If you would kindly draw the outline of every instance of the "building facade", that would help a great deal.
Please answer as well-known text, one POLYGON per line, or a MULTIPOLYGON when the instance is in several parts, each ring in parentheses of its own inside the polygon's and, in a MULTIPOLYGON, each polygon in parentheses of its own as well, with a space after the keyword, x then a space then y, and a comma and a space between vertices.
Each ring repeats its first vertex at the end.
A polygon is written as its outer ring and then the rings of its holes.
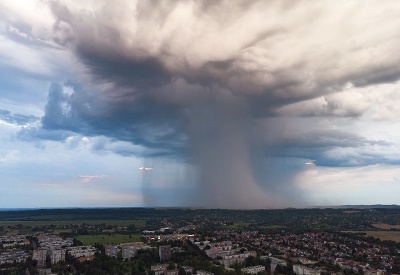
POLYGON ((105 250, 105 254, 108 256, 113 257, 117 257, 118 252, 119 250, 117 245, 106 245, 104 246, 105 250))
POLYGON ((64 261, 65 259, 66 252, 65 249, 54 249, 56 250, 52 250, 50 254, 51 262, 53 264, 55 264, 61 261, 64 261))
POLYGON ((244 268, 243 268, 240 270, 244 273, 251 274, 257 274, 261 272, 265 271, 265 266, 259 265, 250 267, 244 268))
POLYGON ((164 262, 169 259, 171 258, 171 246, 169 245, 165 245, 167 246, 160 246, 159 249, 159 254, 160 262, 164 262))
POLYGON ((132 258, 136 256, 136 249, 134 245, 132 244, 122 244, 121 247, 122 252, 122 256, 124 259, 128 259, 132 258))
POLYGON ((41 267, 46 265, 47 250, 45 249, 38 249, 33 251, 32 259, 37 261, 37 265, 41 267))

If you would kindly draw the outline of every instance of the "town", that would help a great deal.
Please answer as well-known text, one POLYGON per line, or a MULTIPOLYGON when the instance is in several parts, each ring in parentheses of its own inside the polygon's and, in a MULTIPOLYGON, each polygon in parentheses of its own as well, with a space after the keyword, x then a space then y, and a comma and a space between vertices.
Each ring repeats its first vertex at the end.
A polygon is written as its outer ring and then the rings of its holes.
MULTIPOLYGON (((299 210, 303 219, 296 225, 288 226, 288 220, 293 214, 293 210, 280 210, 279 215, 285 221, 280 223, 274 220, 275 225, 266 225, 262 221, 263 217, 260 213, 233 211, 230 216, 223 210, 195 210, 182 214, 179 209, 161 211, 157 210, 149 211, 145 220, 143 216, 136 220, 129 217, 125 220, 94 220, 24 221, 25 214, 18 217, 18 213, 13 213, 15 222, 5 220, 11 213, 4 213, 0 229, 0 274, 148 274, 152 275, 215 274, 293 274, 305 275, 336 274, 400 274, 400 243, 396 240, 386 240, 371 236, 371 232, 396 236, 400 236, 400 226, 387 222, 391 219, 395 222, 400 214, 400 210, 358 209, 317 210, 318 215, 311 215, 309 210, 299 210), (359 230, 351 230, 321 229, 324 222, 317 216, 322 215, 329 222, 329 215, 338 216, 338 224, 350 224, 359 230), (375 228, 375 231, 360 231, 363 226, 375 228), (358 214, 366 217, 357 224, 355 218, 358 214), (310 224, 309 228, 297 228, 306 222, 310 224), (377 222, 367 226, 366 220, 377 222), (250 217, 247 221, 241 216, 245 214, 250 217)), ((138 210, 134 210, 132 214, 138 216, 138 210)))

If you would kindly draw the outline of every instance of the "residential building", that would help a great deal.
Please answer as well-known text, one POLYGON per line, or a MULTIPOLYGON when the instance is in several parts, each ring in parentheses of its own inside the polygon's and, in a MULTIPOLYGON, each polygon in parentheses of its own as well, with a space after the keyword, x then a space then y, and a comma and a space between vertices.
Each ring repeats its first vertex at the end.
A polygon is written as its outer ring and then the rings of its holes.
POLYGON ((122 253, 122 257, 125 259, 129 259, 135 257, 136 253, 136 249, 134 245, 132 244, 126 243, 128 244, 122 244, 121 247, 122 253))
POLYGON ((171 258, 171 246, 169 245, 165 245, 167 246, 160 246, 159 249, 159 254, 160 262, 163 262, 171 258))
POLYGON ((50 254, 51 262, 53 264, 58 263, 60 261, 66 260, 65 259, 66 252, 65 249, 54 249, 56 250, 52 250, 50 254))
POLYGON ((319 275, 321 274, 321 270, 317 269, 308 268, 308 267, 300 265, 293 265, 293 272, 298 275, 319 275))
POLYGON ((187 274, 193 274, 194 272, 194 271, 193 267, 189 266, 182 266, 182 267, 186 273, 187 274))
POLYGON ((37 265, 40 266, 45 266, 46 264, 47 250, 45 249, 38 249, 33 251, 32 259, 37 261, 37 265))
POLYGON ((76 247, 69 247, 68 249, 68 253, 74 257, 74 258, 85 257, 93 256, 97 250, 94 247, 90 246, 78 246, 76 247))
POLYGON ((244 252, 239 254, 235 254, 227 255, 223 256, 221 260, 219 260, 220 263, 226 267, 228 267, 235 263, 241 263, 245 261, 245 259, 251 256, 256 257, 257 255, 258 254, 254 251, 246 251, 244 252))
POLYGON ((0 264, 4 264, 9 263, 13 264, 14 262, 18 263, 23 262, 25 262, 28 257, 29 257, 29 253, 23 250, 17 250, 19 249, 15 250, 12 250, 4 251, 0 253, 0 264))
POLYGON ((281 266, 287 266, 287 265, 286 261, 278 258, 270 257, 269 258, 271 262, 270 267, 271 268, 270 272, 272 275, 275 270, 277 265, 279 264, 281 266))
POLYGON ((265 271, 265 266, 259 265, 250 267, 244 268, 243 268, 240 270, 244 273, 251 274, 255 274, 265 271))
POLYGON ((164 274, 164 271, 167 270, 167 265, 165 264, 158 264, 160 265, 155 265, 151 266, 151 271, 154 271, 155 273, 155 275, 160 275, 164 274))
POLYGON ((119 250, 117 245, 106 245, 104 246, 105 250, 105 254, 108 256, 113 257, 117 257, 118 252, 119 250))

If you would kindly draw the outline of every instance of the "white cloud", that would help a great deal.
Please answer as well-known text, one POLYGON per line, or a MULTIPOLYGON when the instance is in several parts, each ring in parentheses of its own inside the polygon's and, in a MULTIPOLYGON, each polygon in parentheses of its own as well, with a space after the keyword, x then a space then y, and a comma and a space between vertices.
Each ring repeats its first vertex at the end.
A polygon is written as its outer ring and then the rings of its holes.
POLYGON ((400 173, 400 168, 396 166, 382 165, 375 165, 371 166, 352 168, 338 168, 316 167, 312 169, 306 169, 297 175, 297 181, 300 188, 304 190, 304 194, 308 197, 310 205, 316 205, 321 206, 325 205, 368 204, 399 204, 398 195, 400 191, 400 186, 397 178, 400 173))
POLYGON ((78 175, 80 176, 76 176, 79 178, 80 182, 87 183, 99 180, 100 179, 106 177, 106 175, 78 175))

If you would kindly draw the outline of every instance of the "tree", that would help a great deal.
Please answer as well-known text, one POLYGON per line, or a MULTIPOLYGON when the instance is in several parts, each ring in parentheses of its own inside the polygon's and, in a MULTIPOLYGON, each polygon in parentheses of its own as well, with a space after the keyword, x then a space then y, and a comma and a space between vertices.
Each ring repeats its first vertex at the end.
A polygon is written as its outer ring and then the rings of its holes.
POLYGON ((172 261, 169 261, 167 268, 167 270, 174 270, 176 266, 175 265, 172 261))

